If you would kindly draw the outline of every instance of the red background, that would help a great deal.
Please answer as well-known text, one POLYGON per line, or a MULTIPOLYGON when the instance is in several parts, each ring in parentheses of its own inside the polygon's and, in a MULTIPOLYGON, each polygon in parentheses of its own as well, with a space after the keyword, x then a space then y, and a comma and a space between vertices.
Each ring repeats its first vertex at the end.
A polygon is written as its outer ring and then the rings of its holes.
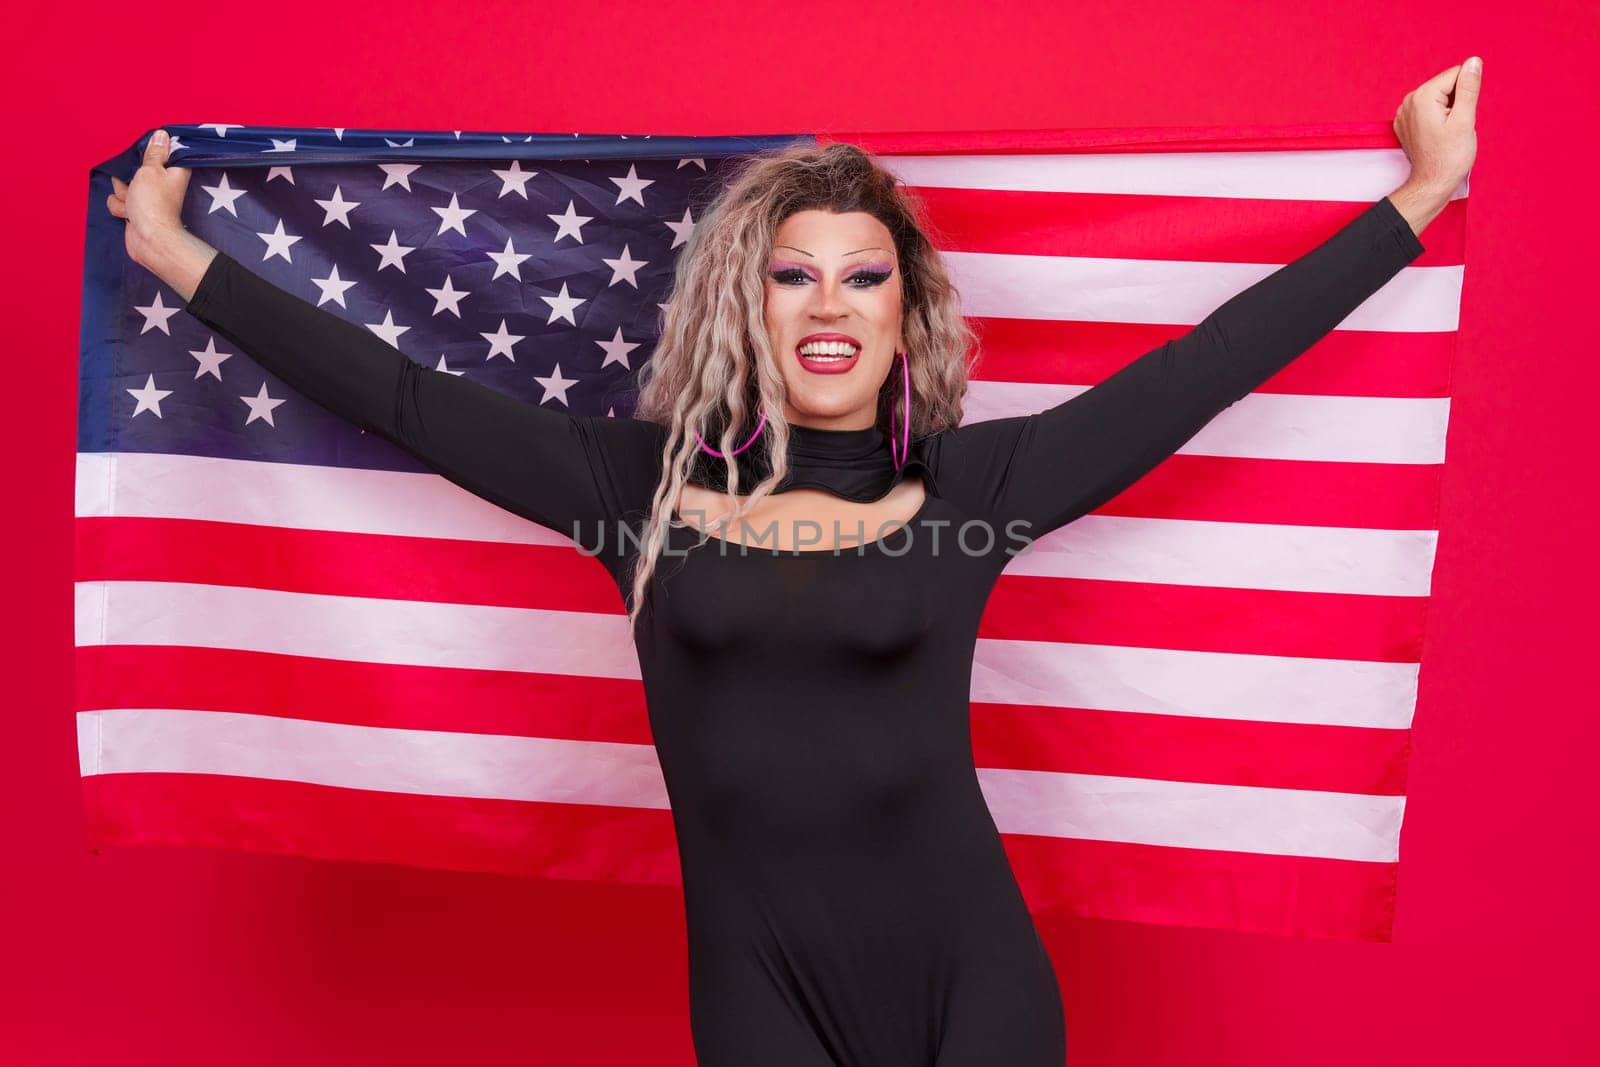
POLYGON ((159 847, 85 851, 72 714, 72 506, 76 351, 87 170, 160 123, 215 121, 300 126, 712 134, 774 132, 1388 122, 1405 91, 1474 52, 1486 63, 1439 555, 1419 704, 1394 945, 1347 945, 1100 921, 1047 921, 1042 929, 1063 985, 1073 1064, 1595 1063, 1594 726, 1593 402, 1594 212, 1598 6, 1591 0, 1514 4, 1117 2, 890 5, 856 2, 547 5, 275 0, 264 4, 42 4, 6 17, 5 233, 13 248, 0 265, 10 342, 3 426, 9 456, 11 596, 3 805, 7 860, 0 896, 0 1064, 375 1063, 691 1064, 680 893, 159 847))

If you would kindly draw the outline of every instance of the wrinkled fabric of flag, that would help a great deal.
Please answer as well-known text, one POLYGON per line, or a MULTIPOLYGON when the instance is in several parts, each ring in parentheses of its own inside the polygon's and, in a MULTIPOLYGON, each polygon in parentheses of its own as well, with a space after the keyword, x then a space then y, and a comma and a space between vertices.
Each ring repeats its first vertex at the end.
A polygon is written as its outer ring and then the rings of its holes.
MULTIPOLYGON (((547 877, 667 884, 680 881, 672 825, 621 600, 602 567, 565 537, 496 508, 295 392, 185 312, 178 294, 125 256, 123 224, 104 209, 111 176, 131 180, 149 135, 90 172, 80 352, 75 587, 78 741, 91 845, 191 845, 547 877)), ((1338 328, 1127 491, 1018 556, 998 583, 978 638, 971 699, 976 770, 1026 898, 1034 911, 1371 942, 1391 939, 1409 756, 1430 594, 1465 254, 1466 185, 1423 235, 1424 254, 1338 328), (1011 638, 1018 618, 1050 641, 1011 638)), ((736 166, 753 152, 845 140, 876 153, 918 199, 982 345, 965 404, 965 422, 1043 411, 1194 325, 1224 300, 1310 249, 1404 180, 1408 166, 1387 128, 1045 131, 725 137, 388 131, 171 124, 173 165, 193 168, 182 220, 195 233, 278 286, 377 335, 413 360, 563 413, 631 418, 638 372, 654 351, 678 255, 736 166)))

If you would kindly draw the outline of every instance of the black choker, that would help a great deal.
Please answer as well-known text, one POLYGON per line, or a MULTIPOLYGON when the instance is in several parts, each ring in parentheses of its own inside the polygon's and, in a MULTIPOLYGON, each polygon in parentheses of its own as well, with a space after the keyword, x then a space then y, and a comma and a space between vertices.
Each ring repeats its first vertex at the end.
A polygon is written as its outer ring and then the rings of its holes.
MULTIPOLYGON (((790 424, 789 473, 774 491, 780 492, 795 488, 820 488, 852 501, 865 503, 879 500, 907 475, 916 472, 923 475, 932 491, 932 476, 926 456, 927 439, 911 442, 909 460, 897 470, 886 434, 876 426, 846 430, 824 429, 790 424)), ((741 495, 747 495, 755 485, 771 473, 767 455, 771 435, 765 430, 751 445, 732 459, 739 466, 741 495)), ((691 482, 719 492, 727 491, 727 461, 698 448, 690 474, 691 482)), ((715 440, 710 441, 712 449, 719 447, 715 440)))

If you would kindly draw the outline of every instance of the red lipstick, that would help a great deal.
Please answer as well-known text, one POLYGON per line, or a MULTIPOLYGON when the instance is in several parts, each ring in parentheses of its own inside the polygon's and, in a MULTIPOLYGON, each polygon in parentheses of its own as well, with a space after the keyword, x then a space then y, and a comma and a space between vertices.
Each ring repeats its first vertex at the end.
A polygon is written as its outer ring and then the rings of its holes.
POLYGON ((837 374, 846 373, 858 363, 862 348, 861 343, 856 339, 845 334, 828 332, 808 335, 798 343, 795 350, 797 359, 803 369, 813 373, 824 374, 837 374), (840 342, 854 347, 854 353, 845 358, 828 358, 820 359, 801 354, 800 348, 812 342, 840 342))

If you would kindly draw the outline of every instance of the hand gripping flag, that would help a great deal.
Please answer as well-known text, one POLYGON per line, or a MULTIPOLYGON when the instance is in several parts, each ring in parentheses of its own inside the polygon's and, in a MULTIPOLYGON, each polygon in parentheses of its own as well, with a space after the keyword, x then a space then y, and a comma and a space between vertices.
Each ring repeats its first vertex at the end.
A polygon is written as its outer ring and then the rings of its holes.
MULTIPOLYGON (((111 175, 131 179, 143 140, 91 172, 83 302, 76 500, 76 717, 91 846, 160 842, 565 878, 671 883, 679 879, 672 825, 621 600, 603 567, 563 537, 492 506, 298 394, 184 312, 181 297, 125 257, 122 224, 104 208, 111 175)), ((1409 749, 1430 590, 1464 257, 1466 185, 1426 233, 1426 252, 1303 356, 1223 414, 1131 488, 1014 559, 993 593, 980 634, 970 695, 979 780, 1030 907, 1079 915, 1360 940, 1390 939, 1409 749)), ((636 372, 653 351, 676 257, 733 163, 753 151, 821 138, 526 135, 292 129, 174 124, 173 164, 194 168, 183 218, 194 232, 278 286, 376 333, 410 358, 564 413, 631 417, 636 372)), ((1387 127, 1284 130, 1151 130, 837 136, 879 154, 920 199, 983 344, 964 414, 968 421, 1038 412, 1098 382, 1324 239, 1403 181, 1408 168, 1387 127)))

